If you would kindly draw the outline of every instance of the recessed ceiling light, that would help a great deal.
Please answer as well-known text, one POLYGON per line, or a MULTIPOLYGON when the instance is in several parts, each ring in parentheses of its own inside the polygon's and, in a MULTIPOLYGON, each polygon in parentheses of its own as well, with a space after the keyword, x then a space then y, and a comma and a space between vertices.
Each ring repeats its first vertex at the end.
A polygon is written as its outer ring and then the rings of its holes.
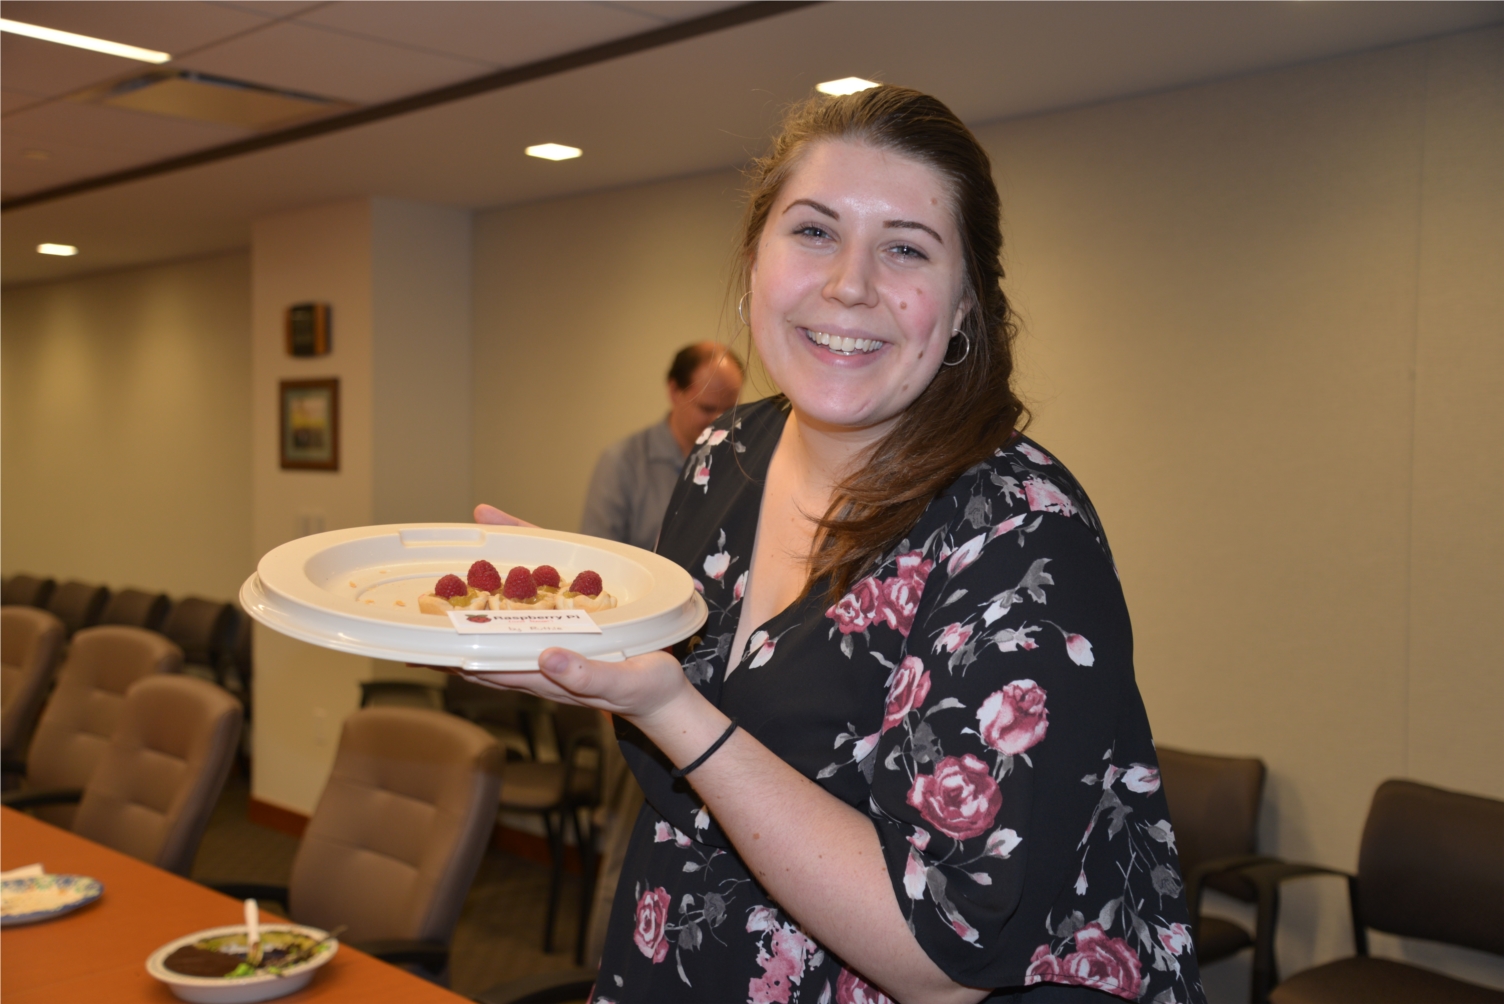
POLYGON ((48 243, 42 243, 37 246, 37 252, 44 255, 63 256, 74 256, 78 254, 78 248, 71 245, 48 243))
POLYGON ((816 89, 823 93, 834 96, 842 96, 856 93, 881 85, 876 82, 857 77, 848 77, 817 84, 816 89))
POLYGON ((168 53, 157 51, 11 20, 0 18, 0 32, 8 32, 42 40, 150 63, 164 63, 172 58, 168 53))
POLYGON ((528 156, 555 161, 560 161, 576 158, 582 156, 582 150, 575 147, 553 143, 547 143, 526 147, 525 152, 528 156))

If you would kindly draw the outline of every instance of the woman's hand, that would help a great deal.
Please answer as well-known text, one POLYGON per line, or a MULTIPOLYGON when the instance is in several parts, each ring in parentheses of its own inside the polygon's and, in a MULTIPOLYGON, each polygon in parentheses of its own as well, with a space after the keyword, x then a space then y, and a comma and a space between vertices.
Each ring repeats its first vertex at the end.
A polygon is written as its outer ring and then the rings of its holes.
POLYGON ((692 701, 704 701, 688 681, 679 662, 666 652, 656 651, 617 662, 594 661, 567 649, 552 647, 539 654, 539 672, 474 672, 448 670, 475 682, 498 689, 525 691, 550 700, 600 709, 648 728, 685 710, 692 701))
POLYGON ((480 504, 475 507, 473 515, 475 522, 482 524, 538 528, 536 525, 509 514, 488 504, 480 504))

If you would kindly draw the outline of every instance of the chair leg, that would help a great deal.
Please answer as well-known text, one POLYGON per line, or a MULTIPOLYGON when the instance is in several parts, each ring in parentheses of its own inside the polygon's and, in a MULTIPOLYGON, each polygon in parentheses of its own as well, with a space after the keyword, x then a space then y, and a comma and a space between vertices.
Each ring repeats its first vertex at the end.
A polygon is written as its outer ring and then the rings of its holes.
POLYGON ((544 941, 544 951, 550 954, 553 950, 553 939, 557 909, 560 895, 564 860, 563 823, 562 818, 555 824, 551 813, 544 813, 544 823, 549 841, 551 857, 551 867, 550 888, 546 914, 544 941))
POLYGON ((595 842, 595 828, 590 822, 591 809, 587 806, 584 811, 586 820, 584 826, 580 823, 577 810, 572 810, 571 814, 575 819, 575 831, 580 853, 582 870, 576 938, 575 961, 577 966, 584 966, 584 957, 586 937, 594 895, 596 881, 597 861, 595 842))

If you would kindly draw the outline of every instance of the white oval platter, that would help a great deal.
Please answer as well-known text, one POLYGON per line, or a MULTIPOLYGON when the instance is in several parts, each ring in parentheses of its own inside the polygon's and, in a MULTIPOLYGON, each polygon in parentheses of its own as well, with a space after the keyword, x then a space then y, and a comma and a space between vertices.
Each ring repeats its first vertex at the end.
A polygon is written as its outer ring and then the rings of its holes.
POLYGON ((689 574, 671 560, 635 547, 585 535, 531 528, 449 523, 378 525, 337 530, 296 539, 267 552, 240 590, 240 604, 250 616, 275 631, 315 645, 349 653, 402 662, 457 667, 474 672, 536 670, 538 654, 557 644, 599 660, 614 661, 662 648, 691 636, 705 621, 709 613, 689 574), (504 577, 511 566, 553 564, 568 582, 576 572, 595 570, 619 605, 592 615, 602 634, 459 634, 445 618, 419 612, 418 597, 431 591, 440 576, 451 573, 464 578, 471 564, 480 558, 492 562, 504 577))
MULTIPOLYGON (((243 924, 202 930, 175 940, 161 947, 148 958, 146 965, 149 975, 166 984, 176 997, 199 1004, 253 1004, 286 996, 308 985, 317 970, 333 958, 338 949, 338 939, 329 938, 313 958, 278 973, 266 973, 238 978, 189 976, 167 969, 165 959, 178 949, 204 939, 244 934, 247 929, 243 924)), ((315 928, 292 924, 262 924, 261 932, 294 931, 315 939, 325 938, 327 932, 315 928)))

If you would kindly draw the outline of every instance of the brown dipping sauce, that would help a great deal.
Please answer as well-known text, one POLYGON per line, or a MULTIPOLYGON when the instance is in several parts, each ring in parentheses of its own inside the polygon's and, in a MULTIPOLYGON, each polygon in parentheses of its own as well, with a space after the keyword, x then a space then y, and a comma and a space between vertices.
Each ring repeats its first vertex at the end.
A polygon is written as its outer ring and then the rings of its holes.
POLYGON ((187 976, 216 978, 225 976, 239 966, 244 960, 244 956, 203 949, 193 945, 187 945, 171 953, 164 961, 165 967, 174 972, 187 976))

